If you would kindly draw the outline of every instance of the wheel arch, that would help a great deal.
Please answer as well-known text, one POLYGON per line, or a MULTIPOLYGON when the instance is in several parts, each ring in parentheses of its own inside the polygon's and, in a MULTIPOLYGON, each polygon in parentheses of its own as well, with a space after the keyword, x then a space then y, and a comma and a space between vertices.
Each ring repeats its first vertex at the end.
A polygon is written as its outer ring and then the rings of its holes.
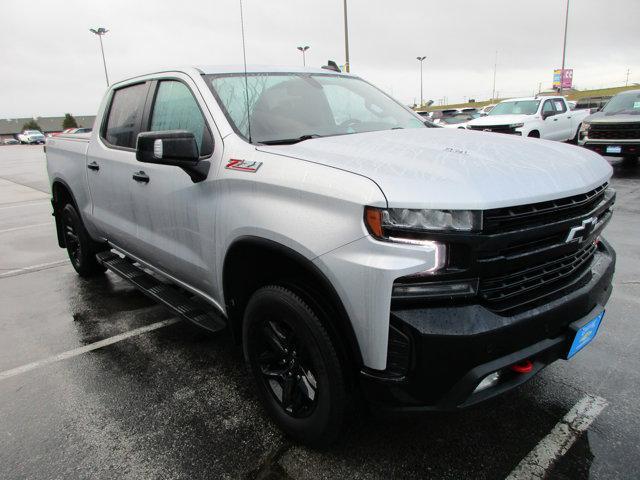
POLYGON ((231 332, 235 340, 239 342, 241 338, 243 316, 246 305, 252 293, 262 286, 275 283, 289 288, 299 295, 313 307, 319 308, 332 337, 337 340, 351 364, 358 367, 363 365, 362 355, 352 326, 345 308, 337 292, 329 280, 319 268, 308 258, 296 251, 275 241, 253 236, 243 236, 234 240, 227 250, 223 264, 222 274, 224 298, 231 332))
POLYGON ((63 180, 59 178, 55 178, 51 185, 51 201, 53 209, 53 215, 55 219, 58 244, 60 248, 66 248, 62 227, 62 223, 60 219, 59 212, 66 203, 72 203, 82 220, 81 212, 79 211, 77 202, 69 185, 63 180))

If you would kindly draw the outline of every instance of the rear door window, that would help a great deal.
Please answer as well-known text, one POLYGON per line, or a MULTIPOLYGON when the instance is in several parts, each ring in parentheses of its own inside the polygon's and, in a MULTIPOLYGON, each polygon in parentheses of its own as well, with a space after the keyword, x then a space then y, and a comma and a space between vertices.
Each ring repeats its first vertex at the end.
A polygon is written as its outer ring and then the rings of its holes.
POLYGON ((137 136, 140 130, 140 126, 147 92, 147 83, 141 83, 116 90, 113 95, 108 117, 106 123, 103 137, 106 142, 113 146, 134 149, 136 145, 137 136))
POLYGON ((556 112, 560 113, 564 113, 566 110, 565 102, 561 100, 557 99, 559 100, 554 100, 554 104, 556 112))

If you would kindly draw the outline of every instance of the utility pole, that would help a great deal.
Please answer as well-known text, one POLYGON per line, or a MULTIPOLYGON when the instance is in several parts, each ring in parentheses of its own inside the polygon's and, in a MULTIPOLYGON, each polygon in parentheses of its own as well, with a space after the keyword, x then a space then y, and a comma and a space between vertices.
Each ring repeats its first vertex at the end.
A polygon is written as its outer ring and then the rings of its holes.
POLYGON ((311 47, 307 46, 303 46, 305 47, 299 46, 296 48, 300 51, 301 51, 303 59, 303 66, 306 66, 306 63, 305 52, 311 47))
POLYGON ((626 76, 625 86, 628 86, 628 82, 630 71, 630 69, 627 69, 626 76))
POLYGON ((424 103, 423 98, 423 62, 426 58, 426 56, 419 56, 415 58, 420 62, 420 107, 422 107, 424 103))
POLYGON ((345 42, 345 69, 348 74, 350 71, 349 48, 348 33, 348 29, 347 0, 343 0, 344 10, 344 20, 345 42))
POLYGON ((559 94, 562 95, 563 91, 564 72, 565 68, 566 47, 568 23, 569 9, 570 0, 567 0, 566 6, 565 21, 564 34, 564 38, 562 56, 561 76, 559 94))
POLYGON ((106 34, 108 30, 102 27, 100 27, 96 29, 89 29, 90 31, 99 37, 102 56, 105 75, 107 86, 109 86, 109 82, 106 64, 105 56, 103 47, 102 36, 106 34))
POLYGON ((494 70, 492 96, 492 100, 495 99, 496 93, 496 79, 497 65, 498 55, 498 51, 496 51, 495 54, 494 70))
POLYGON ((541 92, 541 86, 542 82, 539 82, 538 87, 538 94, 542 93, 541 92))

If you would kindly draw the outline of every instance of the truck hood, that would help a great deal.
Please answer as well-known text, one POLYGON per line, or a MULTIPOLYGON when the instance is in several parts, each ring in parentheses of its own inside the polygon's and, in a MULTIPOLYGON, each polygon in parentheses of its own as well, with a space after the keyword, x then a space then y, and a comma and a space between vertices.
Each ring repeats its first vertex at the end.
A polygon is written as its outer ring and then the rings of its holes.
POLYGON ((640 123, 640 115, 636 114, 607 114, 603 112, 597 112, 585 118, 584 121, 586 123, 609 124, 610 123, 640 123))
POLYGON ((433 128, 370 132, 313 139, 291 145, 275 146, 259 146, 258 150, 267 153, 287 156, 340 169, 370 178, 381 188, 390 207, 417 208, 483 209, 518 205, 560 198, 586 192, 606 182, 612 174, 612 168, 601 156, 585 149, 556 142, 498 134, 455 129, 433 128))
POLYGON ((497 115, 480 117, 469 122, 470 125, 477 126, 503 125, 507 125, 521 123, 525 123, 536 117, 532 115, 516 114, 511 114, 509 115, 497 115))

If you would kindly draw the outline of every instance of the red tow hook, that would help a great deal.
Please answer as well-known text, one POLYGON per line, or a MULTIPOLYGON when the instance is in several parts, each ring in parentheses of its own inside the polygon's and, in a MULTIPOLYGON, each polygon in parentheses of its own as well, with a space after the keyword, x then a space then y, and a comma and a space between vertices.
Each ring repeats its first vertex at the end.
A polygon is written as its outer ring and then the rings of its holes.
POLYGON ((510 369, 515 372, 520 374, 524 374, 529 373, 533 370, 533 364, 530 359, 526 359, 516 364, 510 366, 510 369))

